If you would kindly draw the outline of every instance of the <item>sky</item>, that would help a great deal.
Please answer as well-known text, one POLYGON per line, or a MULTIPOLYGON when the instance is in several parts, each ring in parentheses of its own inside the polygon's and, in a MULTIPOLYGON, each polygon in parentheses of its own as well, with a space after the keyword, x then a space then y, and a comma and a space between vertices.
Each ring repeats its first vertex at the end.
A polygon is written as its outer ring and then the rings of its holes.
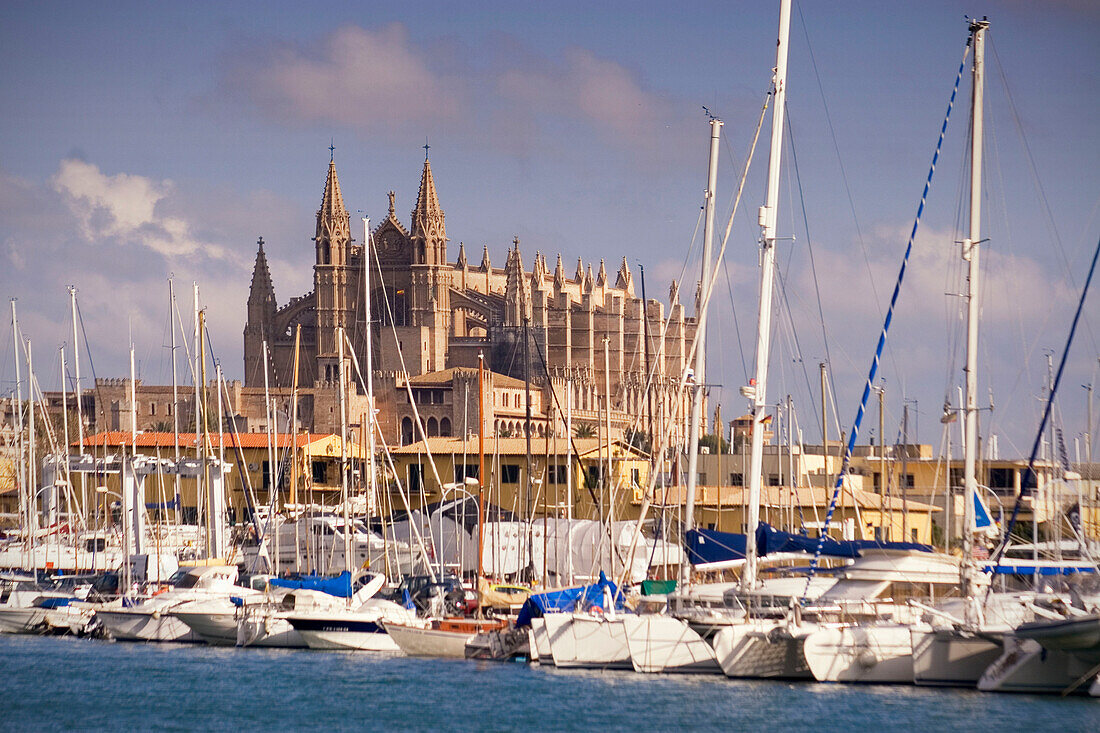
MULTIPOLYGON (((476 263, 485 245, 498 266, 516 235, 528 267, 539 250, 572 272, 578 257, 614 271, 625 255, 636 279, 644 266, 649 297, 666 300, 671 279, 683 279, 688 308, 701 265, 699 220, 706 178, 709 112, 725 121, 717 193, 719 230, 724 230, 775 63, 778 2, 594 3, 25 2, 9 0, 0 9, 0 294, 15 300, 22 335, 31 339, 36 376, 46 389, 61 384, 61 347, 73 358, 68 286, 78 288, 82 376, 126 376, 131 334, 141 379, 153 384, 171 382, 169 276, 189 329, 192 284, 197 282, 216 354, 229 377, 241 376, 245 305, 258 236, 263 236, 280 305, 312 288, 313 228, 332 145, 348 210, 381 220, 392 188, 404 220, 413 207, 427 141, 454 259, 461 241, 476 263)), ((983 435, 996 435, 1000 456, 1028 454, 1040 418, 1049 352, 1057 366, 1100 230, 1100 7, 1085 0, 893 3, 800 1, 794 3, 779 217, 780 296, 773 340, 769 402, 792 395, 805 440, 820 440, 818 363, 829 362, 831 434, 850 429, 966 42, 966 15, 990 17, 982 233, 984 237, 980 377, 983 435)), ((969 77, 963 77, 877 382, 886 388, 886 439, 895 441, 908 404, 910 435, 938 446, 945 438, 940 418, 962 379, 960 241, 967 226, 969 77)), ((707 380, 726 420, 747 410, 739 391, 752 365, 759 281, 756 209, 763 203, 768 123, 751 164, 711 307, 707 380)), ((1085 385, 1100 382, 1100 293, 1089 296, 1055 410, 1072 461, 1085 429, 1085 385)), ((9 316, 0 349, 0 393, 14 388, 14 349, 9 316)))

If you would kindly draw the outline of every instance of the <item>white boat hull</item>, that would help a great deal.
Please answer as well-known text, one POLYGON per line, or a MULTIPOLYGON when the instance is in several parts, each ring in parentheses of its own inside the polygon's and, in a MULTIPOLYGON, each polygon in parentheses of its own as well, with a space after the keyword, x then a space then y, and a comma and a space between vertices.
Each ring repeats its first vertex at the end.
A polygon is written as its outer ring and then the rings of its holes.
POLYGON ((199 643, 204 640, 182 621, 166 611, 143 611, 135 609, 114 609, 110 610, 97 610, 96 615, 112 638, 117 640, 190 643, 199 643))
POLYGON ((380 614, 365 614, 350 613, 337 616, 333 614, 301 615, 290 616, 288 620, 310 649, 327 650, 396 652, 400 649, 384 628, 380 614))
POLYGON ((624 626, 621 620, 610 620, 604 617, 581 614, 553 613, 544 616, 554 666, 565 668, 633 669, 624 626))
POLYGON ((978 681, 977 688, 983 691, 996 692, 1061 694, 1079 682, 1091 695, 1092 689, 1091 678, 1085 678, 1091 671, 1092 677, 1096 677, 1096 664, 1075 654, 1043 648, 1038 642, 1006 634, 1003 654, 991 664, 978 681))
POLYGON ((475 638, 476 634, 435 629, 389 623, 386 628, 395 643, 407 656, 447 658, 466 658, 466 643, 475 638))
POLYGON ((622 617, 630 659, 635 671, 646 673, 699 673, 714 674, 720 672, 714 649, 683 621, 664 615, 632 615, 622 617))
POLYGON ((32 633, 40 629, 45 623, 46 609, 37 607, 23 607, 21 608, 0 608, 0 632, 17 634, 32 633))
POLYGON ((534 618, 531 622, 531 638, 533 657, 533 661, 538 661, 542 664, 553 664, 552 654, 545 622, 543 618, 534 618))
POLYGON ((911 684, 913 680, 912 644, 909 627, 900 625, 867 625, 860 626, 822 627, 807 636, 804 645, 804 653, 807 664, 816 680, 826 682, 911 684))
POLYGON ((913 651, 913 680, 916 685, 932 686, 974 687, 987 668, 1002 655, 1002 643, 988 636, 965 634, 952 630, 924 630, 912 629, 911 634, 911 643, 913 651))
POLYGON ((236 645, 237 630, 237 622, 233 612, 200 610, 194 611, 181 610, 174 613, 176 617, 209 644, 221 646, 231 646, 236 645))
POLYGON ((713 638, 715 653, 722 670, 730 678, 814 679, 805 658, 804 647, 806 638, 814 627, 790 630, 785 622, 778 621, 761 621, 749 623, 733 624, 720 629, 713 638))

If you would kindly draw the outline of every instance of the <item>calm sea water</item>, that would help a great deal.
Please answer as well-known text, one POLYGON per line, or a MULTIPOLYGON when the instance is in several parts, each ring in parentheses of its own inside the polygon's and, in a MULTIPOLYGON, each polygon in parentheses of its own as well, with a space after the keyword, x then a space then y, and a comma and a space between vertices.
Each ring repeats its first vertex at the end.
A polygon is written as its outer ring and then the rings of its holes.
POLYGON ((415 659, 394 655, 121 643, 77 639, 0 635, 0 729, 300 730, 304 729, 455 730, 760 730, 777 731, 795 728, 856 732, 890 730, 1100 731, 1100 700, 981 694, 976 692, 905 687, 798 684, 728 680, 722 677, 645 676, 632 673, 563 671, 522 664, 415 659))

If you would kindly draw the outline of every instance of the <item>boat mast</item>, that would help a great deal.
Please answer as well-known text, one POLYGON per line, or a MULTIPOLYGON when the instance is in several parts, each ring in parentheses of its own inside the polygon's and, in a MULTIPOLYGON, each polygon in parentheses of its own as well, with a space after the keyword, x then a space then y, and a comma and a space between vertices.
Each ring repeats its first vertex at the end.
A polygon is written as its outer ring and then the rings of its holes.
MULTIPOLYGON (((978 348, 980 227, 981 211, 981 184, 983 137, 984 43, 989 22, 984 20, 970 22, 974 51, 973 66, 971 164, 969 235, 962 243, 962 257, 969 263, 967 299, 967 343, 965 377, 965 422, 964 477, 965 494, 964 509, 964 529, 962 539, 963 561, 961 565, 961 585, 964 599, 971 597, 973 590, 973 536, 975 520, 975 498, 977 490, 976 463, 978 444, 977 371, 978 348)), ((967 622, 973 622, 973 608, 967 603, 966 608, 967 622)))
MULTIPOLYGON (((363 277, 364 285, 364 341, 366 373, 365 377, 369 416, 367 423, 368 471, 368 516, 373 508, 381 515, 377 493, 375 465, 375 423, 376 417, 373 387, 373 362, 372 317, 369 283, 369 260, 370 246, 369 217, 364 217, 363 277)), ((386 556, 388 564, 388 551, 384 549, 386 556)), ((383 525, 383 539, 385 534, 383 525)))
MULTIPOLYGON (((484 358, 483 353, 479 351, 478 358, 478 417, 479 421, 478 440, 479 461, 478 484, 478 544, 477 577, 479 600, 478 612, 480 617, 483 612, 480 602, 481 583, 484 573, 483 561, 484 539, 484 482, 485 472, 484 429, 485 421, 484 398, 484 358)), ((464 467, 463 474, 464 479, 466 471, 464 467)))
MULTIPOLYGON (((169 282, 170 306, 170 325, 169 329, 171 336, 171 364, 173 391, 172 413, 173 417, 173 441, 175 465, 178 467, 180 463, 178 379, 176 358, 175 354, 176 350, 175 311, 174 278, 170 277, 169 282)), ((174 473, 175 493, 175 515, 177 527, 180 523, 181 509, 181 478, 178 470, 174 473)), ((78 396, 79 394, 79 361, 77 357, 76 374, 78 396)), ((75 332, 75 295, 74 297, 74 334, 75 332)), ((78 407, 78 419, 80 414, 78 407)))
MULTIPOLYGON (((694 519, 697 484, 698 445, 702 419, 706 370, 706 333, 707 311, 705 307, 696 316, 695 359, 692 389, 692 406, 688 434, 688 459, 686 496, 683 523, 685 541, 688 533, 694 528, 694 519)), ((722 121, 712 117, 710 121, 710 137, 707 185, 705 192, 705 222, 700 285, 700 292, 706 294, 710 288, 712 261, 718 160, 719 156, 722 121)), ((680 585, 685 586, 690 582, 690 563, 685 552, 680 569, 680 585)))
MULTIPOLYGON (((17 423, 17 446, 18 456, 16 461, 18 474, 20 509, 20 523, 27 534, 28 540, 24 547, 29 548, 31 539, 30 504, 27 493, 27 486, 26 465, 23 459, 24 455, 24 435, 22 393, 22 383, 20 371, 21 348, 16 307, 16 297, 10 299, 11 307, 13 331, 16 384, 15 391, 15 412, 17 423)), ((30 564, 26 556, 22 564, 25 569, 30 564)))
MULTIPOLYGON (((79 344, 77 328, 76 293, 76 286, 70 286, 69 290, 73 324, 74 351, 74 370, 75 382, 74 386, 77 417, 77 433, 79 448, 79 455, 83 456, 85 451, 84 443, 81 382, 79 354, 79 344)), ((85 528, 87 513, 87 498, 85 472, 79 470, 78 474, 80 482, 81 509, 85 516, 85 528)))
MULTIPOLYGON (((348 477, 347 431, 346 396, 346 374, 344 350, 344 331, 342 327, 337 327, 339 366, 340 411, 341 439, 341 496, 343 507, 342 515, 343 523, 344 559, 345 571, 351 572, 353 565, 352 557, 351 528, 349 512, 348 477)), ((350 604, 350 595, 348 602, 350 604)))
POLYGON ((782 0, 781 5, 773 94, 774 100, 771 135, 771 143, 765 205, 760 209, 758 220, 762 228, 761 243, 761 278, 755 372, 755 380, 742 392, 752 400, 752 441, 746 536, 746 562, 742 580, 742 589, 749 590, 755 586, 757 550, 755 532, 759 519, 767 373, 770 349, 771 314, 775 261, 775 246, 786 89, 787 58, 789 44, 790 0, 782 0))
POLYGON ((296 325, 295 336, 295 341, 291 414, 291 421, 289 432, 291 436, 291 472, 290 503, 294 505, 297 512, 294 524, 295 531, 294 540, 294 558, 295 572, 300 572, 300 519, 302 514, 298 506, 298 499, 297 490, 299 477, 298 472, 297 440, 298 432, 298 400, 297 396, 301 323, 296 325))

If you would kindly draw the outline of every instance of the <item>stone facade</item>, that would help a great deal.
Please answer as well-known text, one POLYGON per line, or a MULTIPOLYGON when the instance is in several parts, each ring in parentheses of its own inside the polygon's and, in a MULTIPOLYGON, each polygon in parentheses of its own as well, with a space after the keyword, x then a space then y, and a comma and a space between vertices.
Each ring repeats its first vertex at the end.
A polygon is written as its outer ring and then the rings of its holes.
MULTIPOLYGON (((536 252, 531 270, 525 269, 517 238, 512 242, 503 267, 494 267, 486 245, 479 264, 471 264, 461 243, 455 261, 449 261, 447 232, 430 162, 425 158, 416 204, 407 227, 396 214, 395 195, 391 190, 387 216, 372 229, 367 249, 351 235, 351 220, 340 189, 335 162, 331 158, 315 228, 314 290, 278 306, 261 239, 252 279, 244 335, 245 390, 264 385, 264 343, 270 355, 272 385, 281 390, 292 385, 296 334, 301 333, 297 384, 308 393, 331 390, 343 368, 354 385, 355 362, 365 371, 366 342, 371 338, 376 405, 388 439, 400 441, 408 404, 403 374, 413 379, 459 367, 476 372, 479 353, 484 355, 488 371, 514 379, 529 379, 542 393, 534 416, 555 433, 562 429, 569 392, 574 426, 601 423, 606 380, 610 385, 612 430, 620 433, 646 413, 646 357, 657 366, 652 405, 655 426, 673 420, 671 446, 681 443, 686 432, 688 392, 679 386, 695 329, 695 319, 686 315, 673 282, 668 309, 657 300, 641 301, 626 257, 612 275, 602 260, 596 270, 580 261, 569 277, 559 254, 552 271, 545 256, 536 252), (339 363, 338 334, 341 328, 348 338, 344 364, 339 363)), ((492 431, 515 430, 513 422, 494 419, 492 431)), ((452 431, 458 430, 451 414, 452 431)))

